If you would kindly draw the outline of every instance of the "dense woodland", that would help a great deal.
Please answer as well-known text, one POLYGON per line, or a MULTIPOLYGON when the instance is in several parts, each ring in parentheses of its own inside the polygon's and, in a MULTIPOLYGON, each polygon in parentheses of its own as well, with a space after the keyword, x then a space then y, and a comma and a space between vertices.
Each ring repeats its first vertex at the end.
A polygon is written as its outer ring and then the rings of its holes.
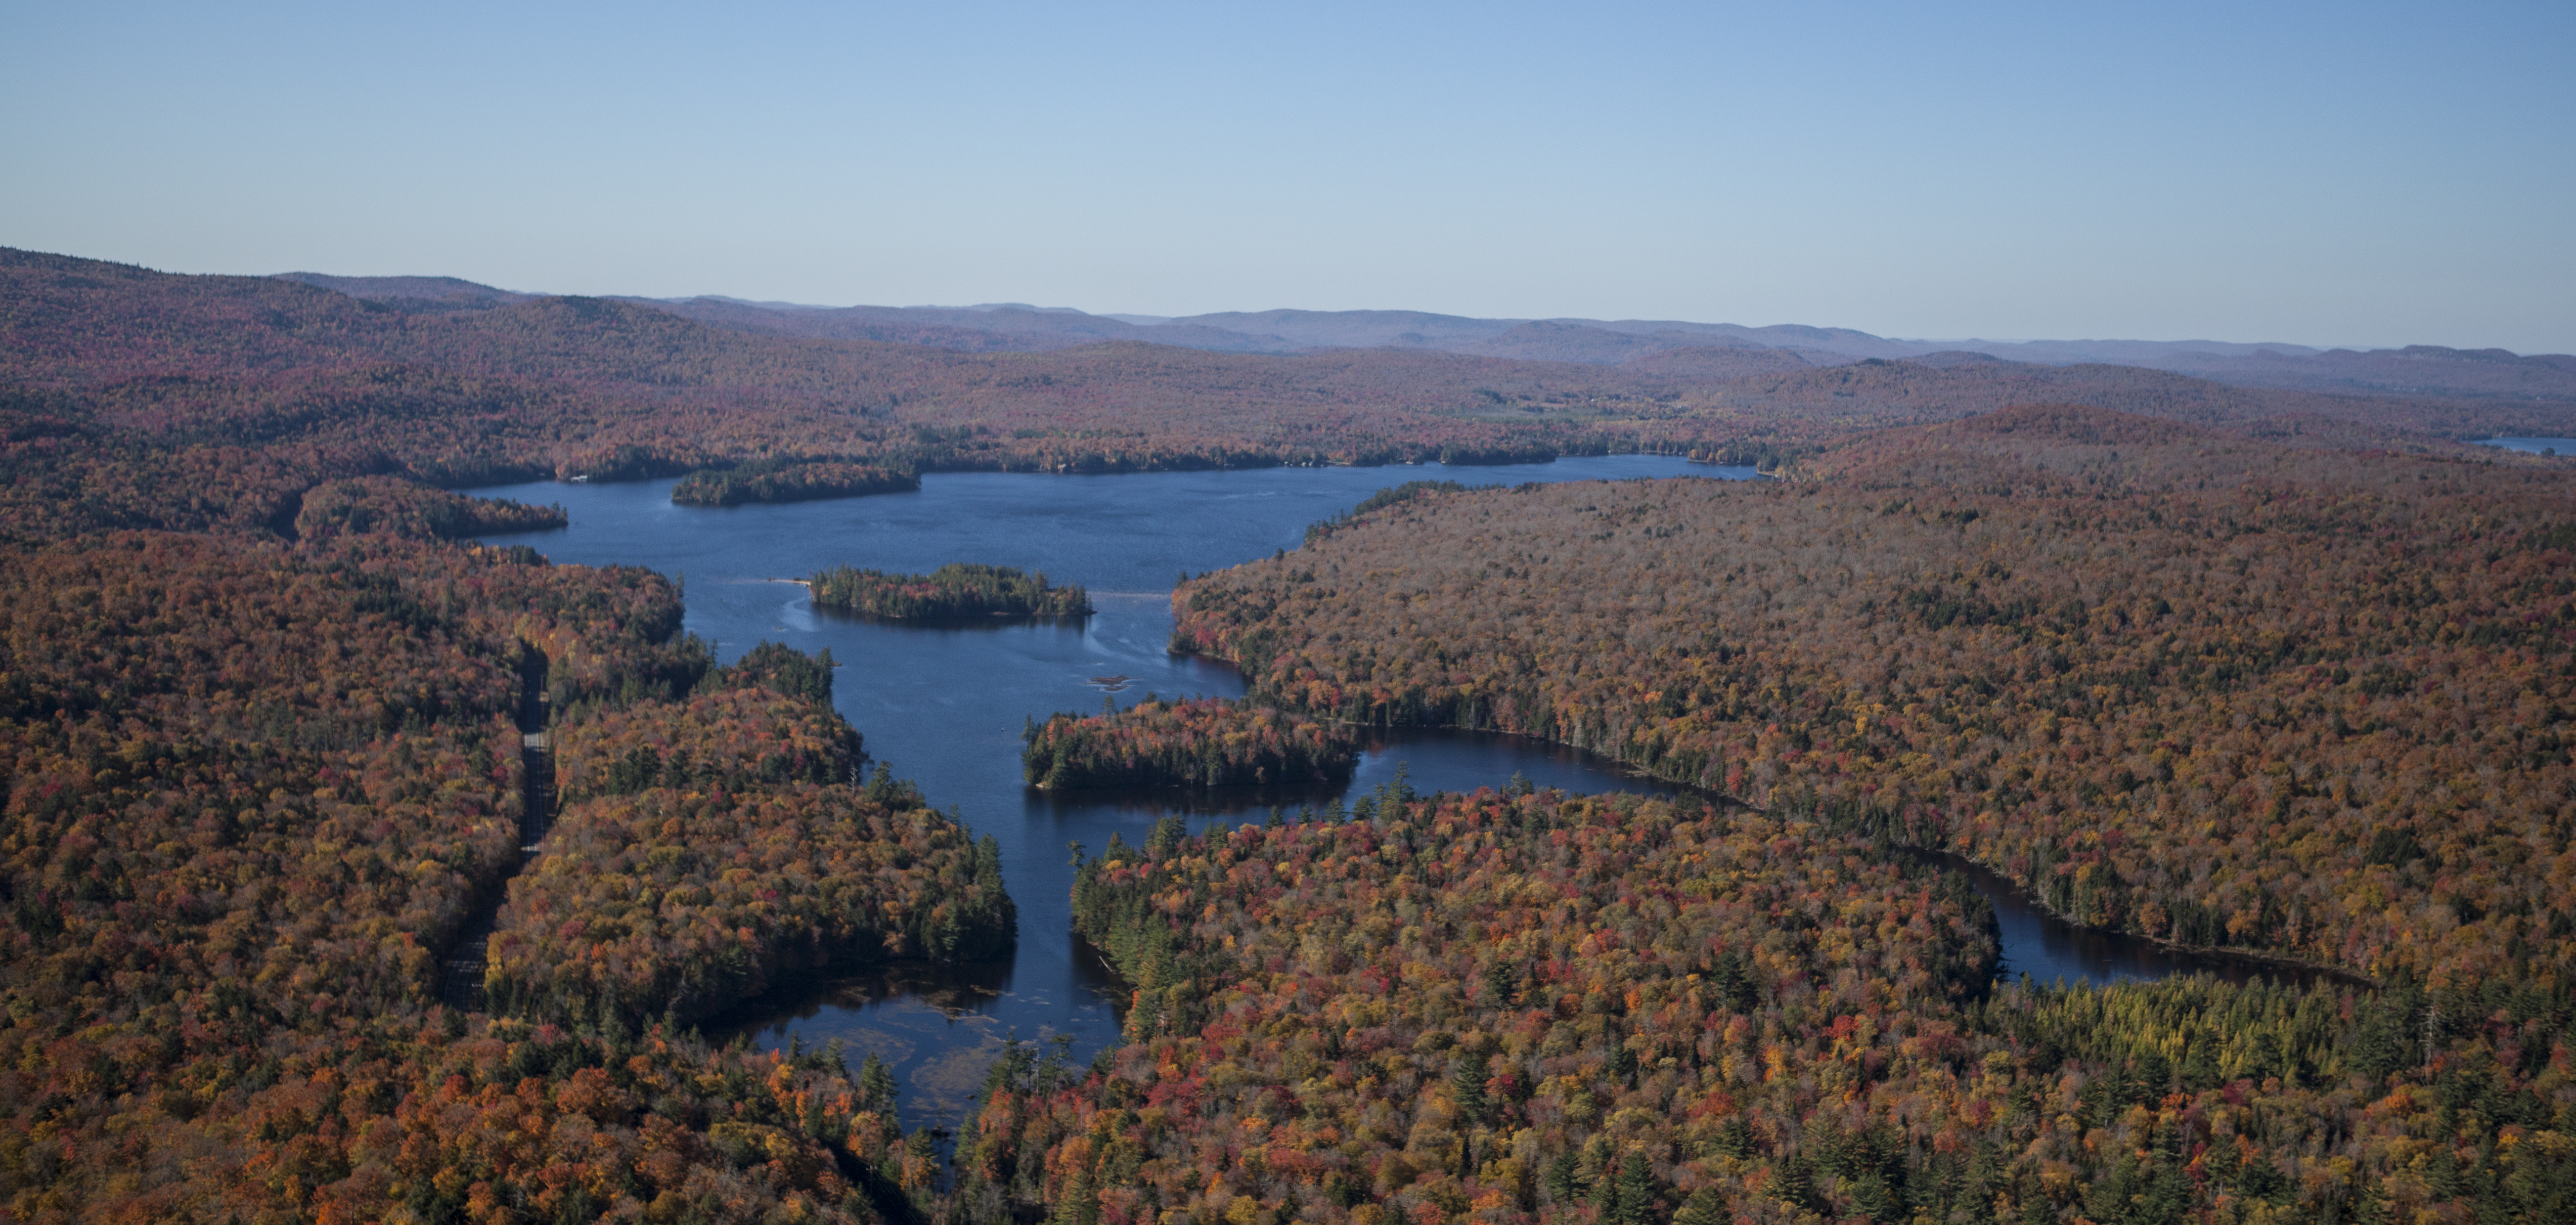
POLYGON ((946 621, 1003 617, 1082 617, 1094 612, 1083 586, 1053 586, 1043 573, 1030 574, 1013 567, 951 562, 924 576, 842 566, 816 574, 807 583, 815 607, 893 620, 946 621))
MULTIPOLYGON (((556 511, 472 501, 382 477, 325 482, 273 503, 284 482, 179 484, 102 445, 57 479, 107 505, 34 506, 66 484, 15 482, 6 503, 21 526, 136 508, 201 530, 113 530, 8 546, 0 570, 0 782, 0 942, 0 1211, 18 1220, 547 1220, 869 1220, 932 1193, 924 1149, 895 1130, 890 1101, 830 1057, 715 1050, 665 1024, 711 1006, 687 990, 750 990, 775 969, 832 957, 983 951, 1010 937, 993 853, 890 779, 856 783, 857 737, 828 710, 828 664, 770 647, 725 670, 682 634, 674 585, 642 571, 549 566, 531 551, 442 542, 443 535, 562 521, 556 511), (517 711, 542 674, 581 797, 556 830, 564 849, 513 881, 523 794, 517 711), (495 965, 496 1012, 465 1015, 436 1004, 439 960, 481 901, 508 893, 497 946, 548 958, 495 965), (552 907, 594 912, 596 928, 536 923, 552 907)), ((295 457, 250 454, 234 470, 293 472, 295 457)))
POLYGON ((930 810, 914 789, 885 773, 862 785, 856 736, 824 700, 754 686, 629 707, 568 731, 558 758, 567 801, 537 863, 513 881, 491 948, 490 991, 504 1011, 574 1023, 614 1017, 630 1025, 664 1017, 672 1030, 762 992, 783 972, 898 958, 981 959, 1007 952, 1015 941, 1015 909, 1001 888, 998 844, 973 842, 955 819, 930 810))
POLYGON ((1043 724, 1031 723, 1024 733, 1023 774, 1030 785, 1052 789, 1189 786, 1193 787, 1296 786, 1336 783, 1349 779, 1360 747, 1356 728, 1219 698, 1164 701, 1149 694, 1145 701, 1090 717, 1059 713, 1043 724))
POLYGON ((1827 454, 1796 481, 1627 483, 1415 496, 1284 557, 1204 577, 1175 592, 1181 644, 1238 661, 1260 699, 1356 722, 1480 726, 1568 741, 1765 808, 1812 793, 1858 828, 1967 855, 2007 873, 2064 915, 2190 945, 2236 947, 2428 982, 2530 974, 2552 990, 2576 945, 2569 749, 2576 687, 2576 499, 2558 471, 2259 444, 2123 414, 2042 407, 1865 440, 1827 454))
POLYGON ((1082 868, 1076 923, 1136 987, 1127 1044, 1078 1081, 1004 1067, 958 1153, 961 1216, 987 1222, 1048 1206, 1056 1219, 1125 1225, 1154 1220, 1781 1222, 1827 1220, 2093 1222, 2564 1219, 2576 1190, 2576 1117, 2561 998, 2515 990, 2234 987, 2203 978, 2070 991, 2031 985, 1985 990, 1995 955, 1990 913, 1954 876, 1911 871, 1799 810, 1767 814, 1651 799, 1483 793, 1377 799, 1374 818, 1182 836, 1175 819, 1142 848, 1114 844, 1082 868), (2451 1021, 2428 1060, 2413 1019, 2429 1005, 2451 1021))
POLYGON ((2576 705, 2576 500, 2558 463, 2461 451, 2437 434, 2571 432, 2545 404, 2254 391, 2122 367, 2035 368, 1953 355, 1814 370, 1641 361, 1612 368, 1422 352, 1219 354, 1128 344, 992 355, 725 331, 632 303, 550 298, 468 310, 394 309, 307 286, 2 252, 0 287, 0 1213, 28 1221, 1028 1221, 1169 1225, 1309 1221, 2550 1221, 2576 1216, 2570 709, 2576 705), (1241 665, 1247 705, 1062 722, 1059 763, 1227 762, 1391 723, 1498 727, 1598 749, 1724 801, 1379 793, 1339 819, 1111 847, 1081 869, 1077 925, 1135 987, 1127 1044, 1086 1070, 1014 1047, 945 1174, 937 1137, 896 1127, 891 1078, 827 1052, 708 1047, 684 1026, 802 966, 1002 950, 1016 926, 992 848, 878 765, 830 707, 832 663, 768 645, 720 668, 660 575, 567 566, 470 538, 561 524, 561 512, 439 492, 479 481, 705 475, 692 488, 775 497, 865 468, 1065 470, 1504 459, 1644 448, 1781 469, 1782 481, 1403 488, 1322 526, 1299 551, 1182 585, 1179 644, 1241 665), (1904 846, 1972 855, 2079 921, 2339 968, 2337 986, 1990 986, 1992 928, 1964 886, 1899 857, 1904 846), (522 866, 523 714, 542 679, 561 800, 553 831, 522 866), (478 915, 492 919, 486 1012, 440 1006, 438 972, 478 915))
MULTIPOLYGON (((2021 401, 2067 401, 2256 431, 2335 430, 2399 446, 2443 450, 2442 436, 2571 433, 2576 409, 2564 401, 2487 397, 2344 396, 2238 387, 2127 366, 2039 367, 1965 353, 1819 369, 1641 363, 1609 366, 1384 349, 1288 354, 1216 353, 1123 341, 1042 353, 965 353, 921 345, 764 335, 698 322, 641 303, 553 297, 457 311, 400 307, 277 278, 173 276, 100 261, 0 250, 0 393, 9 400, 17 479, 59 479, 39 470, 104 439, 149 440, 160 466, 242 462, 193 452, 245 448, 292 473, 226 472, 219 480, 275 480, 280 500, 325 479, 392 473, 443 486, 572 476, 618 480, 709 471, 701 488, 759 484, 773 495, 814 488, 807 474, 731 482, 721 474, 761 460, 821 460, 901 471, 988 470, 1096 472, 1336 463, 1489 462, 1637 450, 1744 459, 1793 453, 1854 430, 1958 417, 2021 401)), ((95 526, 176 526, 95 518, 164 512, 158 498, 118 498, 69 498, 95 526)))
POLYGON ((560 506, 532 507, 505 499, 470 498, 391 477, 365 477, 324 483, 305 491, 297 502, 289 535, 301 539, 320 539, 332 536, 378 534, 417 540, 449 540, 563 528, 569 521, 560 506))

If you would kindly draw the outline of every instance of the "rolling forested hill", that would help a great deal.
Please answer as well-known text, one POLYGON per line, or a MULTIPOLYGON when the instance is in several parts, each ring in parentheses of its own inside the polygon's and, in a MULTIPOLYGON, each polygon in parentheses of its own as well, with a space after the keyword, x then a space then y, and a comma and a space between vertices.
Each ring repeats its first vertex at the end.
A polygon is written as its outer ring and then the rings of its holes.
POLYGON ((1076 1083, 1001 1078, 960 1160, 977 1219, 1067 1197, 1124 1216, 1645 1221, 2142 1221, 2560 1219, 2576 1189, 2576 1094, 2566 1028, 2576 1017, 2570 737, 2576 724, 2576 489, 2562 469, 2281 445, 2138 415, 2047 405, 1869 435, 1832 448, 1776 483, 1681 481, 1411 491, 1315 530, 1304 549, 1184 583, 1175 644, 1241 665, 1255 702, 1353 723, 1487 727, 1575 743, 1728 796, 1738 809, 1512 794, 1370 797, 1355 819, 1112 847, 1084 869, 1076 913, 1137 989, 1128 1046, 1076 1083), (1992 947, 1971 902, 1902 880, 1907 847, 1973 856, 2069 917, 2175 942, 2328 965, 2345 976, 2303 988, 2183 980, 2103 988, 1973 987, 1992 947))
MULTIPOLYGON (((828 705, 829 670, 772 647, 726 669, 680 628, 676 586, 644 571, 567 567, 453 538, 561 520, 559 510, 463 499, 390 474, 320 479, 370 465, 326 448, 200 442, 21 408, 11 419, 0 588, 0 1212, 19 1220, 270 1220, 657 1219, 866 1221, 931 1190, 883 1098, 830 1055, 710 1049, 679 1028, 787 969, 838 960, 987 953, 1014 938, 995 854, 899 783, 860 779, 859 739, 828 705), (464 986, 492 1004, 461 1008, 446 965, 483 941, 489 964, 464 986), (572 785, 553 819, 547 763, 572 785)), ((240 352, 274 352, 297 343, 249 337, 240 352)))
POLYGON ((2016 878, 2071 917, 2190 944, 2283 953, 2376 976, 2485 978, 2576 958, 2576 915, 2557 908, 2571 883, 2568 737, 2576 714, 2576 492, 2562 470, 2287 447, 2100 409, 2035 407, 1855 440, 1775 483, 1677 482, 1424 494, 1323 531, 1302 552, 1192 581, 1175 594, 1179 644, 1241 663, 1260 697, 1358 722, 1482 726, 1567 741, 1767 807, 1813 796, 1905 843, 1966 853, 2016 878), (2418 893, 2439 920, 2390 909, 2393 897, 2418 893))
POLYGON ((1076 922, 1136 987, 1127 1044, 1077 1080, 1006 1062, 959 1148, 960 1210, 967 1221, 1000 1222, 1045 1208, 1102 1221, 1193 1220, 1666 1222, 2152 1222, 2555 1219, 2573 1185, 2563 1002, 2465 990, 2232 987, 2206 978, 2076 989, 1983 985, 1995 955, 1990 916, 1956 878, 1916 872, 1797 804, 1726 814, 1692 802, 1487 792, 1471 796, 1378 796, 1367 819, 1183 836, 1172 821, 1141 848, 1115 843, 1081 870, 1076 922), (2452 1020, 2428 1059, 2415 1022, 2428 1012, 2452 1020))
MULTIPOLYGON (((1850 329, 1783 325, 1763 327, 1654 320, 1484 319, 1409 311, 1271 311, 1176 318, 1092 315, 1076 310, 1003 304, 969 307, 817 307, 700 297, 635 301, 718 326, 775 334, 900 342, 964 351, 1045 351, 1110 340, 1129 340, 1226 352, 1290 353, 1321 348, 1421 348, 1520 359, 1610 364, 1734 349, 1771 353, 1794 364, 1837 365, 1868 358, 1912 361, 1935 353, 1969 351, 2019 363, 2046 365, 2115 364, 2186 374, 2242 386, 2405 397, 2427 396, 2519 401, 2529 408, 2576 398, 2576 356, 2413 345, 2397 348, 2323 350, 2298 344, 2112 340, 1952 341, 1893 340, 1850 329)), ((346 277, 290 272, 277 278, 329 288, 404 310, 461 309, 533 298, 448 277, 346 277)))
MULTIPOLYGON (((709 1050, 669 1030, 585 1024, 578 1036, 541 1020, 611 1021, 584 972, 612 956, 631 973, 709 982, 713 966, 804 954, 809 935, 999 896, 958 829, 910 800, 861 795, 827 754, 787 782, 735 781, 725 831, 672 861, 650 854, 671 826, 605 823, 601 804, 677 804, 669 790, 574 806, 541 864, 638 862, 618 884, 627 911, 638 878, 668 891, 639 914, 589 908, 589 930, 543 921, 563 872, 513 879, 528 790, 514 718, 530 676, 544 675, 558 708, 661 718, 670 744, 691 752, 740 717, 736 684, 680 639, 673 588, 655 576, 530 565, 494 551, 353 535, 301 546, 222 536, 129 531, 7 553, 1 630, 10 660, 0 746, 9 786, 0 869, 10 899, 0 969, 0 1187, 17 1219, 446 1219, 476 1209, 586 1219, 621 1203, 747 1222, 779 1204, 801 1204, 823 1219, 876 1220, 861 1165, 835 1162, 861 1095, 838 1065, 709 1050), (826 869, 811 876, 836 902, 782 913, 723 884, 756 858, 741 849, 804 836, 852 854, 892 826, 914 858, 911 874, 826 869), (484 1015, 439 1008, 439 966, 479 903, 507 883, 498 943, 544 939, 549 954, 535 972, 504 958, 494 983, 513 1001, 484 1015), (783 1159, 777 1167, 728 1159, 725 1145, 747 1142, 783 1159)), ((810 723, 838 724, 826 706, 782 695, 764 700, 810 723)), ((783 737, 754 726, 728 754, 793 751, 783 737)), ((675 998, 665 989, 637 1012, 658 1018, 675 998)), ((882 1153, 892 1137, 875 1130, 857 1148, 882 1153)))
POLYGON ((765 334, 697 322, 645 304, 593 299, 473 300, 471 309, 425 311, 282 279, 172 276, 93 261, 15 252, 0 256, 0 374, 17 436, 108 432, 153 443, 296 448, 307 473, 334 477, 396 470, 436 484, 556 474, 615 478, 674 473, 750 459, 803 456, 913 469, 1132 469, 1428 459, 1493 460, 1635 448, 1738 457, 1789 452, 1850 429, 1942 419, 2039 398, 2233 424, 2312 416, 2407 440, 2422 434, 2565 431, 2576 411, 2519 403, 2248 390, 2134 368, 1894 361, 1819 370, 1782 349, 1688 348, 1612 366, 1481 357, 1424 349, 1365 349, 1294 355, 1213 352, 1131 342, 1099 343, 1047 353, 965 353, 923 345, 765 334))

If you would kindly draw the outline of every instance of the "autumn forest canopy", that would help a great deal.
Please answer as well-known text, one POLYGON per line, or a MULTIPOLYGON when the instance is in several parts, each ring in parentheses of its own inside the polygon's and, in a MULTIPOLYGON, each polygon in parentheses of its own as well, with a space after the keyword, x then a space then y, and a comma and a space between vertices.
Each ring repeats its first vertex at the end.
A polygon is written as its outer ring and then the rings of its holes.
MULTIPOLYGON (((2561 461, 2463 448, 2462 435, 2576 433, 2576 404, 2527 395, 2315 392, 2109 365, 2038 366, 1941 353, 1822 366, 1764 359, 1529 360, 1598 341, 1535 333, 1511 357, 1408 348, 1229 353, 1121 340, 1024 352, 785 332, 612 299, 384 301, 282 279, 174 276, 66 257, 0 251, 0 1200, 15 1220, 288 1221, 1527 1222, 2568 1220, 2576 1216, 2576 758, 2576 489, 2561 461), (1775 478, 1486 486, 1398 480, 1286 551, 1181 583, 1172 646, 1239 667, 1247 694, 1031 720, 1016 769, 1043 788, 1339 784, 1365 727, 1489 728, 1581 747, 1686 788, 1678 797, 1575 796, 1519 785, 1419 796, 1400 781, 1302 820, 1114 843, 1079 865, 1073 923, 1130 989, 1123 1041, 1086 1066, 1011 1047, 957 1134, 902 1129, 885 1069, 835 1052, 708 1045, 690 1027, 797 975, 896 961, 1004 957, 1019 936, 995 841, 903 779, 834 708, 834 661, 766 643, 729 664, 685 631, 676 581, 475 540, 563 524, 562 510, 452 492, 501 480, 677 478, 675 512, 915 489, 923 473, 1511 461, 1620 450, 1760 465, 1775 478), (1970 858, 2072 921, 2316 971, 2291 982, 2001 983, 1991 908, 1923 851, 1970 858)), ((1085 614, 1083 588, 964 558, 928 576, 843 568, 813 577, 815 603, 898 620, 1085 614)))

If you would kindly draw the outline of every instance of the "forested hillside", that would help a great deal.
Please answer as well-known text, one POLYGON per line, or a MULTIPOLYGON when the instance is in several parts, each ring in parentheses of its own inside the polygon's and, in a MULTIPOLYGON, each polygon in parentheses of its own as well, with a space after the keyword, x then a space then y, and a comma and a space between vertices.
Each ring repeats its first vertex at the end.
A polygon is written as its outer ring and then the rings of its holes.
MULTIPOLYGON (((1007 305, 962 308, 816 307, 702 297, 633 301, 717 326, 773 334, 901 342, 968 351, 1047 351, 1114 339, 1231 352, 1291 352, 1319 347, 1416 348, 1547 361, 1741 367, 1740 374, 1795 370, 1869 359, 1917 360, 1965 351, 2016 362, 2043 365, 2115 364, 2193 375, 2238 385, 2336 393, 2487 398, 2535 403, 2576 399, 2576 356, 2422 345, 2360 350, 2321 350, 2297 344, 2096 340, 2003 342, 1895 340, 1848 329, 1784 325, 1757 327, 1677 321, 1561 319, 1479 319, 1401 311, 1270 311, 1160 320, 1007 305)), ((275 278, 323 287, 404 311, 475 309, 532 298, 447 277, 341 277, 291 272, 275 278)))
POLYGON ((2559 471, 2275 446, 2100 410, 2035 408, 1852 442, 1783 483, 1683 481, 1421 494, 1320 534, 1302 551, 1201 578, 1175 592, 1179 644, 1240 662, 1257 698, 1364 723, 1484 726, 1565 740, 1768 808, 1812 793, 1867 826, 1914 845, 1957 850, 2004 871, 2070 917, 2182 942, 2280 953, 2382 976, 2518 975, 2576 954, 2568 723, 2576 709, 2576 497, 2559 471))
POLYGON ((2202 979, 2096 989, 1984 988, 1996 952, 1983 906, 1953 876, 1909 874, 1789 804, 1766 816, 1654 800, 1479 794, 1380 798, 1375 819, 1183 836, 1174 820, 1142 848, 1114 844, 1082 868, 1076 922, 1135 986, 1129 1042, 1076 1083, 1006 1062, 958 1152, 961 1216, 982 1223, 1038 1212, 1095 1221, 1415 1221, 1723 1222, 1910 1221, 2276 1222, 2563 1218, 2576 1185, 2563 995, 2232 987, 2202 979), (2429 1060, 2411 1023, 2428 1008, 2455 1021, 2429 1060))
POLYGON ((828 707, 828 663, 769 648, 726 670, 683 635, 675 586, 644 571, 549 566, 529 549, 492 550, 446 537, 562 521, 559 510, 475 501, 382 476, 315 483, 307 452, 208 448, 174 454, 132 439, 72 433, 20 439, 4 503, 16 538, 0 554, 0 1108, 0 1212, 19 1220, 774 1220, 878 1220, 878 1206, 930 1194, 884 1102, 828 1057, 715 1050, 659 1022, 699 1016, 788 966, 902 955, 973 955, 1009 944, 1013 921, 993 853, 890 779, 858 784, 858 738, 828 707), (517 875, 527 779, 518 713, 552 707, 578 797, 528 873, 517 875), (488 1014, 439 1005, 439 967, 476 915, 504 897, 488 1014))
MULTIPOLYGON (((2125 367, 2030 368, 1968 353, 1802 370, 1774 357, 1535 363, 1423 350, 1230 355, 1131 343, 991 354, 715 328, 632 302, 481 295, 448 285, 397 309, 289 281, 164 275, 90 261, 2 252, 0 261, 0 1215, 31 1221, 1062 1221, 1115 1225, 1437 1222, 2565 1220, 2576 1209, 2575 948, 2576 493, 2559 463, 2452 447, 2451 431, 2570 432, 2528 404, 2247 390, 2125 367), (1241 665, 1251 697, 1031 728, 1041 778, 1164 772, 1202 783, 1344 769, 1350 724, 1464 724, 1566 740, 1706 790, 1685 801, 1380 791, 1340 820, 1113 846, 1081 868, 1076 923, 1133 987, 1128 1043, 1085 1071, 1013 1048, 943 1182, 939 1136, 900 1132, 884 1072, 853 1078, 835 1053, 709 1048, 683 1027, 803 967, 1000 952, 1017 934, 996 851, 865 754, 831 707, 832 661, 765 645, 720 668, 660 575, 566 566, 471 537, 562 523, 561 512, 438 490, 494 479, 698 475, 685 500, 711 504, 888 487, 919 471, 1500 460, 1633 446, 1784 465, 1783 479, 1475 488, 1411 482, 1315 528, 1303 549, 1183 584, 1175 644, 1241 665), (1963 884, 1910 865, 1906 846, 1971 855, 2080 922, 2337 969, 2334 986, 1994 986, 1992 930, 1963 884), (442 1003, 441 967, 479 947, 485 1008, 442 1003)), ((963 570, 951 593, 1079 604, 1080 589, 963 570)), ((1520 340, 1600 356, 1602 338, 1538 328, 1520 340)), ((851 591, 926 601, 895 576, 850 573, 851 591)))
MULTIPOLYGON (((2570 433, 2576 421, 2565 404, 2250 390, 2128 367, 2040 367, 1963 354, 1815 370, 1778 350, 1684 349, 1614 366, 1391 348, 1295 354, 1221 353, 1119 340, 1044 353, 968 353, 918 344, 766 334, 708 325, 639 302, 572 298, 477 300, 436 311, 436 299, 369 300, 275 278, 176 276, 68 257, 0 251, 0 381, 17 439, 55 441, 131 431, 158 446, 246 446, 291 452, 305 482, 389 472, 447 485, 558 475, 625 480, 780 459, 822 459, 910 472, 963 469, 1103 471, 1422 460, 1480 462, 1626 450, 1712 453, 1809 445, 1850 429, 1945 419, 2029 400, 2068 400, 2205 422, 2329 419, 2412 446, 2436 445, 2435 433, 2570 433)), ((868 491, 871 482, 779 478, 762 483, 714 477, 707 501, 868 491)))
POLYGON ((786 973, 896 959, 981 960, 1009 951, 1015 939, 1015 909, 1001 888, 998 847, 989 836, 978 846, 958 822, 929 808, 915 790, 883 775, 862 786, 858 738, 824 700, 753 684, 697 694, 682 702, 634 704, 567 731, 561 755, 566 801, 541 857, 511 884, 490 949, 489 991, 500 1010, 572 1024, 607 1022, 639 1027, 660 1018, 675 1030, 763 992, 786 973))

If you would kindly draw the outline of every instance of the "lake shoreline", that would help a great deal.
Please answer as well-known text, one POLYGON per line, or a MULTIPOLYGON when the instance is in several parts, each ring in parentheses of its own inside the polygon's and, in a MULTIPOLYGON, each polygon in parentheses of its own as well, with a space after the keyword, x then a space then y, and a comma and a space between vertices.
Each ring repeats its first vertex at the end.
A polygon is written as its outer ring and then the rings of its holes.
MULTIPOLYGON (((2308 981, 2323 980, 2368 991, 2384 990, 2385 984, 2349 968, 2271 952, 2189 945, 2146 933, 2091 924, 2059 912, 2035 892, 2003 871, 1954 850, 1890 842, 1889 847, 1923 860, 1939 860, 1944 870, 1972 869, 1972 882, 1983 895, 2003 890, 2024 907, 2073 932, 2147 944, 2179 960, 2237 964, 2239 968, 2275 967, 2308 981), (1974 878, 1978 873, 1991 878, 1995 885, 1974 878)), ((1453 724, 1406 724, 1378 723, 1317 716, 1339 725, 1388 731, 1411 730, 1458 731, 1514 739, 1586 755, 1611 768, 1604 771, 1681 790, 1705 801, 1766 815, 1770 811, 1734 795, 1660 775, 1587 747, 1531 733, 1453 724)), ((1233 662, 1218 656, 1193 656, 1237 670, 1233 662)), ((2199 969, 2233 980, 2217 963, 2199 969)))
MULTIPOLYGON (((641 566, 689 580, 683 626, 728 661, 766 640, 812 654, 828 649, 839 669, 833 705, 865 738, 869 755, 920 786, 927 800, 1000 844, 1004 885, 1019 907, 1019 946, 1005 966, 963 974, 895 967, 780 973, 768 991, 708 1013, 709 1033, 757 1023, 761 1043, 851 1041, 853 1062, 879 1041, 900 1083, 952 1084, 965 1061, 988 1059, 1003 1037, 1071 1037, 1078 1061, 1123 1043, 1124 992, 1074 940, 1068 843, 1142 842, 1156 821, 1179 815, 1195 833, 1351 802, 1393 783, 1400 762, 1417 792, 1500 790, 1517 771, 1535 786, 1577 794, 1695 795, 1732 808, 1750 805, 1573 744, 1493 729, 1351 723, 1368 741, 1344 787, 1053 791, 1026 786, 1022 759, 1024 720, 1099 710, 1104 691, 1244 697, 1245 677, 1224 659, 1170 653, 1172 576, 1216 570, 1299 547, 1305 530, 1406 479, 1456 479, 1470 484, 1708 478, 1728 471, 1669 457, 1636 456, 1497 468, 1302 469, 1153 474, 1118 480, 1062 481, 1031 474, 937 474, 913 495, 737 506, 715 516, 668 502, 663 481, 489 488, 494 496, 562 500, 570 526, 486 541, 536 544, 560 564, 641 566), (1098 608, 1087 618, 985 618, 944 625, 846 616, 812 606, 809 577, 839 565, 925 574, 962 556, 1063 576, 1092 592, 1098 608), (972 1004, 967 1020, 936 1011, 929 1002, 972 1004), (868 984, 868 990, 816 994, 829 982, 868 984)), ((2054 916, 2015 928, 2007 962, 2049 978, 2155 976, 2175 959, 2160 953, 2150 964, 2068 960, 2059 955, 2077 930, 2054 916)), ((2037 915, 2026 904, 1997 901, 1998 910, 2037 915)))

